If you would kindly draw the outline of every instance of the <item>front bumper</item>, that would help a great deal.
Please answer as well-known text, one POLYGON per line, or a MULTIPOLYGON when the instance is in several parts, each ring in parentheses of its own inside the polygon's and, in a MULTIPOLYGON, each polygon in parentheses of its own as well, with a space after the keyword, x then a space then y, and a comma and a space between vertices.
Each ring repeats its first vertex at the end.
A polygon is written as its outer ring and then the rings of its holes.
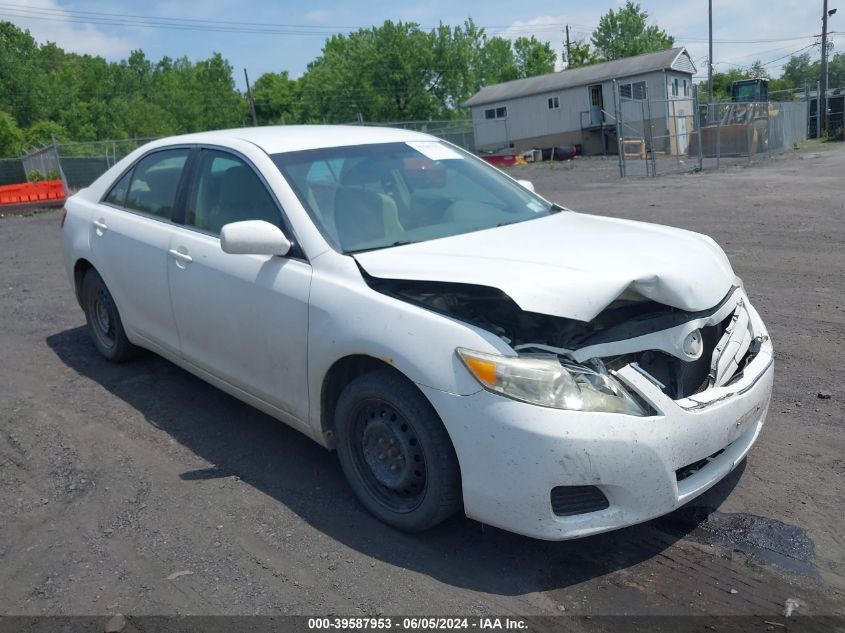
MULTIPOLYGON (((636 417, 617 414, 565 411, 524 404, 482 390, 466 397, 421 387, 441 417, 453 441, 461 468, 465 511, 469 517, 522 535, 551 540, 578 538, 646 521, 678 508, 716 484, 744 458, 761 432, 770 401, 774 374, 772 345, 766 336, 761 348, 738 380, 727 386, 711 389, 684 400, 674 401, 631 365, 620 370, 617 375, 660 413, 652 417, 636 417), (571 516, 555 516, 550 500, 550 491, 557 486, 598 486, 609 502, 607 509, 571 516), (679 478, 676 471, 711 457, 691 475, 679 478)), ((756 312, 750 308, 753 331, 765 335, 765 329, 756 312)))

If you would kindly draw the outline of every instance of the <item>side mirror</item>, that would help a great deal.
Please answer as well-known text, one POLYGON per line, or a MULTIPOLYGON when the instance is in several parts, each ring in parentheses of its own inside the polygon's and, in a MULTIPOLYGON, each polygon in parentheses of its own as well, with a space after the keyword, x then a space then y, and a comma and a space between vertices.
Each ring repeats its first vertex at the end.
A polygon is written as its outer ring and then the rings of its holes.
POLYGON ((519 184, 526 189, 532 192, 532 193, 535 192, 535 188, 532 182, 527 180, 517 180, 518 184, 519 184))
POLYGON ((231 254, 274 255, 282 256, 287 255, 291 248, 291 242, 279 228, 268 222, 261 220, 251 220, 230 223, 223 226, 220 235, 221 248, 225 252, 231 254))

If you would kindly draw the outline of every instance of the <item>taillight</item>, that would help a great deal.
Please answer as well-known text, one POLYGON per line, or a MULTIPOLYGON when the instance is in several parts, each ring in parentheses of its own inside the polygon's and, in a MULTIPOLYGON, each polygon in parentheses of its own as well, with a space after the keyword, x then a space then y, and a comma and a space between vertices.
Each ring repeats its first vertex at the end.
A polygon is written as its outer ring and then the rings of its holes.
POLYGON ((60 228, 63 228, 64 226, 67 215, 67 209, 63 206, 61 213, 60 228))

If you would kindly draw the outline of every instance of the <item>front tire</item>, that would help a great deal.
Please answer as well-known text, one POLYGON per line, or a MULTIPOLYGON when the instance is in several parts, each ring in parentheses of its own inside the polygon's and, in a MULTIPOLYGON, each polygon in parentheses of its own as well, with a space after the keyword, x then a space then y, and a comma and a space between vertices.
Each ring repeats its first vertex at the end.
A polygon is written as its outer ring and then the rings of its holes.
POLYGON ((101 355, 111 362, 119 363, 133 356, 137 349, 126 336, 119 313, 110 292, 99 274, 92 268, 87 271, 83 279, 81 292, 82 302, 90 335, 95 346, 101 355))
POLYGON ((392 371, 380 370, 359 376, 343 389, 336 408, 335 423, 338 457, 346 478, 361 503, 380 520, 403 531, 419 532, 430 528, 456 513, 461 508, 461 487, 459 467, 455 452, 444 426, 430 404, 411 382, 392 371))

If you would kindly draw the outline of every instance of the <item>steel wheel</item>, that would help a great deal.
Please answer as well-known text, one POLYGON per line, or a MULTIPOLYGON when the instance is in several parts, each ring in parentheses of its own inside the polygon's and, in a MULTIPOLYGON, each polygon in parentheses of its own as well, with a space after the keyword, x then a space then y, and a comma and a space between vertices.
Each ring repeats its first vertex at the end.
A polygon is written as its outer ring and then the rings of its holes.
POLYGON ((118 308, 111 294, 99 274, 93 269, 89 269, 83 279, 80 297, 82 306, 85 313, 89 331, 95 346, 100 353, 107 359, 114 362, 120 362, 129 358, 135 353, 136 349, 129 340, 124 330, 118 308))
POLYGON ((431 405, 415 385, 395 370, 385 369, 364 374, 351 381, 343 390, 336 405, 335 418, 336 447, 340 464, 351 487, 362 504, 374 515, 389 525, 406 531, 417 532, 428 529, 457 512, 461 505, 461 482, 457 457, 446 429, 431 405))
POLYGON ((115 329, 114 304, 109 293, 103 285, 96 293, 92 293, 89 299, 89 310, 93 317, 92 332, 94 335, 105 348, 112 349, 115 344, 115 329))
POLYGON ((373 399, 362 402, 355 417, 354 428, 349 438, 353 444, 350 448, 354 456, 355 467, 369 491, 390 510, 396 512, 408 512, 419 506, 426 494, 427 473, 425 460, 419 441, 412 424, 386 401, 373 399))

